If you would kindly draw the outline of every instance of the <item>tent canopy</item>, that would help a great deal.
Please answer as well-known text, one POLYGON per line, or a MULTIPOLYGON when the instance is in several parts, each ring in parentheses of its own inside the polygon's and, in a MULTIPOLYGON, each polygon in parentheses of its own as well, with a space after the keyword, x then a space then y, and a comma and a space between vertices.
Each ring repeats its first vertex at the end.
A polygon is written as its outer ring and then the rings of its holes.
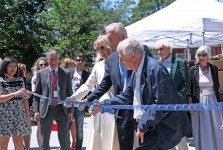
POLYGON ((223 4, 213 0, 177 0, 171 4, 163 9, 145 18, 126 27, 128 33, 128 37, 136 39, 141 42, 149 46, 153 47, 156 41, 160 39, 166 39, 172 42, 175 47, 183 48, 190 47, 198 47, 205 44, 208 45, 223 44, 223 4))

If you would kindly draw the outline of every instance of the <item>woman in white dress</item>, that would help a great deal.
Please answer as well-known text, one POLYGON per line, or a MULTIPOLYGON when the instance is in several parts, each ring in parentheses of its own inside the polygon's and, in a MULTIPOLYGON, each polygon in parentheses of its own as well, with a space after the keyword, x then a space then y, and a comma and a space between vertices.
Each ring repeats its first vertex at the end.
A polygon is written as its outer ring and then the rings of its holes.
MULTIPOLYGON (((113 115, 108 113, 104 113, 104 114, 99 113, 95 116, 92 116, 92 125, 90 129, 90 133, 88 143, 86 149, 89 150, 117 150, 119 149, 119 145, 118 140, 117 131, 115 123, 115 119, 113 115)), ((75 100, 79 101, 83 98, 96 86, 101 83, 102 80, 104 76, 105 71, 106 61, 109 55, 113 53, 114 51, 110 45, 109 41, 105 35, 100 35, 97 39, 94 44, 94 49, 96 49, 98 54, 99 55, 97 59, 100 60, 100 57, 104 59, 100 61, 95 64, 91 73, 88 79, 70 98, 70 100, 75 100)), ((112 86, 109 91, 102 96, 99 100, 100 102, 104 100, 104 99, 108 99, 114 96, 114 94, 113 96, 114 90, 112 86)))
MULTIPOLYGON (((219 91, 218 68, 208 62, 211 52, 211 48, 207 46, 202 46, 196 51, 196 56, 197 64, 190 68, 190 73, 191 89, 190 87, 188 102, 191 103, 199 103, 206 104, 214 102, 220 102, 219 91)), ((222 115, 223 117, 223 112, 218 110, 205 110, 203 111, 191 111, 192 126, 193 130, 193 134, 195 141, 196 150, 223 150, 223 141, 222 143, 223 135, 223 122, 222 115)))

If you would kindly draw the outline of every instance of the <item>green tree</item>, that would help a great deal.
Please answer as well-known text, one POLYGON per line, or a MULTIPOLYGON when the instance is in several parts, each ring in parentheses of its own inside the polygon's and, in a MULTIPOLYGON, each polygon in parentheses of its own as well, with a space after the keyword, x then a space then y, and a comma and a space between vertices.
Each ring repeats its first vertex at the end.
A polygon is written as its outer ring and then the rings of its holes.
POLYGON ((2 0, 0 4, 0 11, 1 9, 0 16, 0 57, 10 56, 14 57, 20 62, 24 63, 28 65, 27 69, 28 67, 29 69, 32 64, 33 60, 38 57, 41 56, 42 51, 40 47, 40 43, 42 43, 42 40, 38 35, 40 31, 39 28, 38 20, 36 20, 35 14, 39 13, 43 9, 44 5, 43 1, 38 0, 22 1, 16 0, 12 1, 2 0))
POLYGON ((12 56, 16 58, 21 62, 27 64, 29 68, 33 63, 36 58, 44 54, 49 48, 53 48, 59 50, 62 59, 65 57, 69 57, 73 58, 77 53, 82 52, 86 54, 90 62, 93 54, 93 43, 97 36, 104 30, 104 26, 113 22, 121 22, 126 25, 130 20, 132 10, 135 5, 134 0, 56 0, 13 0, 15 1, 1 0, 0 7, 1 10, 0 15, 0 57, 8 56, 12 56))
POLYGON ((122 15, 128 13, 129 9, 127 7, 130 7, 132 3, 129 3, 129 1, 118 2, 111 6, 111 2, 109 1, 106 2, 102 0, 62 0, 50 0, 45 6, 44 10, 39 16, 39 21, 47 27, 43 31, 43 36, 47 42, 44 44, 42 44, 42 48, 46 50, 52 47, 59 50, 62 57, 69 57, 73 58, 77 53, 82 52, 86 54, 88 58, 88 61, 91 61, 93 47, 93 43, 100 31, 104 29, 104 26, 112 22, 123 21, 128 20, 122 15))

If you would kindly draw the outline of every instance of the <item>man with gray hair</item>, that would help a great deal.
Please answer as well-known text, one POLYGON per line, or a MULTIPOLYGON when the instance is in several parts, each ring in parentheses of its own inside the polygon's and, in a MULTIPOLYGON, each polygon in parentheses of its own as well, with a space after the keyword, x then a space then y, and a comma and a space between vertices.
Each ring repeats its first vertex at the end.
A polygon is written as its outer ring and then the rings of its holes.
MULTIPOLYGON (((156 42, 156 49, 157 53, 159 56, 159 60, 166 68, 170 74, 173 81, 177 90, 178 96, 179 97, 182 104, 188 103, 187 102, 187 94, 189 90, 190 85, 189 76, 189 72, 186 61, 180 58, 174 56, 172 52, 173 47, 171 43, 166 40, 160 40, 156 42)), ((187 141, 186 137, 188 133, 186 134, 185 132, 185 137, 182 138, 180 143, 177 145, 179 149, 180 150, 188 150, 187 141)), ((176 149, 174 148, 172 148, 172 150, 176 149)))
POLYGON ((49 150, 50 148, 49 142, 53 120, 56 120, 58 127, 58 137, 61 148, 61 150, 69 150, 70 148, 69 122, 72 118, 73 114, 73 107, 69 108, 64 107, 63 102, 57 100, 65 100, 68 96, 72 95, 72 91, 71 80, 69 73, 63 69, 58 66, 59 62, 59 54, 57 51, 50 49, 47 53, 47 58, 49 66, 45 68, 38 71, 36 81, 36 88, 35 93, 42 95, 44 97, 35 97, 34 107, 35 115, 35 120, 40 120, 41 128, 41 139, 40 150, 49 150), (48 97, 49 99, 44 98, 48 97))
MULTIPOLYGON (((118 60, 119 59, 117 51, 116 51, 108 57, 104 78, 98 86, 87 98, 88 101, 92 101, 96 99, 98 99, 107 92, 110 88, 112 85, 114 88, 114 95, 117 95, 124 91, 127 86, 127 84, 132 72, 131 70, 126 70, 123 64, 120 64, 118 60)), ((131 110, 121 110, 121 109, 117 111, 117 115, 121 117, 116 119, 117 123, 117 129, 118 133, 119 143, 120 150, 132 150, 133 148, 134 139, 135 125, 135 121, 132 117, 133 115, 133 111, 131 110)), ((119 22, 120 23, 115 23, 109 24, 106 28, 106 35, 110 42, 113 49, 117 50, 117 47, 120 41, 122 41, 127 38, 127 32, 123 24, 119 22)))
MULTIPOLYGON (((102 105, 127 105, 132 104, 135 106, 147 105, 156 104, 176 104, 181 103, 176 93, 176 89, 170 76, 168 72, 164 66, 158 61, 150 57, 146 56, 140 43, 135 40, 127 39, 121 42, 120 42, 117 49, 120 63, 124 64, 127 70, 133 70, 133 74, 125 91, 111 99, 106 100, 102 102, 102 105)), ((133 117, 138 121, 137 130, 137 136, 139 144, 136 150, 149 150, 168 149, 173 147, 180 142, 181 138, 185 135, 182 134, 186 131, 190 132, 191 130, 188 118, 184 123, 188 126, 184 128, 181 127, 181 118, 186 116, 186 112, 181 112, 150 110, 145 110, 139 107, 135 107, 133 117)), ((99 107, 98 106, 94 106, 96 113, 99 107)))

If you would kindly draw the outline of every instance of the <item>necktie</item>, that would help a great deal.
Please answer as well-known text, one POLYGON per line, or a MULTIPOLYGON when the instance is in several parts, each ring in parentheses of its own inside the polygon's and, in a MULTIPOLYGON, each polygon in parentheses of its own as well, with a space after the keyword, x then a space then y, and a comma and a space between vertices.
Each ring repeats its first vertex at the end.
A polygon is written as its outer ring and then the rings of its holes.
POLYGON ((58 105, 57 99, 58 95, 54 95, 57 94, 57 76, 54 69, 53 71, 52 69, 52 75, 51 79, 52 87, 52 104, 54 107, 58 105))
POLYGON ((56 78, 56 75, 55 70, 52 70, 53 77, 56 78))

